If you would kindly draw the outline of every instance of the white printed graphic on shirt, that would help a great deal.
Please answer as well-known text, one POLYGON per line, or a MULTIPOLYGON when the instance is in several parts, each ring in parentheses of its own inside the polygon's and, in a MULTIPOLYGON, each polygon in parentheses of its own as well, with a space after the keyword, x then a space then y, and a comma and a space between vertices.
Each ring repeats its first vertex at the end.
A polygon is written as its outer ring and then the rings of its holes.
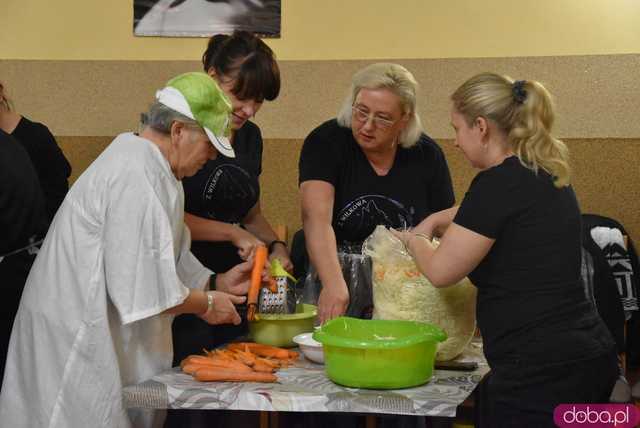
POLYGON ((345 230, 350 237, 361 237, 362 240, 373 231, 377 225, 381 225, 400 229, 412 226, 415 210, 412 206, 408 209, 401 203, 388 197, 381 195, 364 195, 346 204, 336 217, 336 227, 345 230))
POLYGON ((257 201, 258 195, 258 190, 253 184, 255 180, 251 176, 247 171, 235 164, 228 163, 217 166, 211 173, 208 178, 202 195, 202 199, 207 206, 207 213, 209 217, 220 221, 233 222, 241 222, 245 215, 257 201))

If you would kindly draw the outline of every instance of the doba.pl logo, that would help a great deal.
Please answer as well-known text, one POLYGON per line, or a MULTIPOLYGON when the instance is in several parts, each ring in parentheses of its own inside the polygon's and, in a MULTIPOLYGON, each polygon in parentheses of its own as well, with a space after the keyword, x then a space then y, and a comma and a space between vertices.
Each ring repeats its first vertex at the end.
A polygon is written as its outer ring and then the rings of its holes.
POLYGON ((631 404, 561 404, 556 407, 554 411, 554 421, 557 426, 561 428, 586 427, 605 427, 628 428, 636 427, 640 421, 640 410, 631 404))

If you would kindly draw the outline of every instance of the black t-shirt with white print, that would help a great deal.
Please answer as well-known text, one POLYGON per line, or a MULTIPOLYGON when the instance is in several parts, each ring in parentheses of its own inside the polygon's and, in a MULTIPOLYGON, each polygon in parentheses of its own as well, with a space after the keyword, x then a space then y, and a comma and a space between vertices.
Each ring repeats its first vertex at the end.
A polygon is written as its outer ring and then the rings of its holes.
POLYGON ((310 180, 320 180, 333 184, 335 191, 332 225, 339 245, 359 244, 371 234, 377 225, 399 228, 415 226, 431 213, 451 207, 455 201, 448 166, 442 150, 432 139, 423 134, 417 144, 409 149, 398 147, 393 166, 385 176, 378 176, 354 138, 351 129, 339 126, 335 119, 326 122, 311 132, 304 142, 299 163, 299 183, 310 180))
MULTIPOLYGON (((196 216, 228 223, 241 223, 251 209, 258 201, 260 196, 259 177, 261 170, 263 143, 259 127, 251 122, 247 122, 234 134, 233 147, 237 157, 231 158, 219 154, 216 159, 208 161, 202 169, 194 176, 183 179, 183 185, 185 193, 185 211, 196 216)), ((224 272, 241 261, 234 246, 229 242, 192 241, 192 252, 205 266, 216 272, 224 272)))

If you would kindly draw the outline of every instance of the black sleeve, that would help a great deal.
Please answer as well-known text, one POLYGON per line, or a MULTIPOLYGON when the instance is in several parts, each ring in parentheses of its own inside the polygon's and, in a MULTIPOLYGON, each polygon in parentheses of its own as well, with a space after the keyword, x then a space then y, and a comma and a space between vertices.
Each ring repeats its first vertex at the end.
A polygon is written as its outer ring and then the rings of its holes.
POLYGON ((238 157, 241 157, 247 161, 246 165, 249 169, 249 172, 257 177, 261 176, 262 168, 263 146, 263 140, 260 129, 254 122, 247 121, 241 129, 236 133, 234 144, 234 148, 238 157))
POLYGON ((496 238, 506 221, 516 209, 513 196, 509 190, 512 186, 505 183, 503 177, 494 171, 488 170, 479 173, 473 180, 469 189, 465 195, 454 219, 454 223, 492 239, 496 238))
POLYGON ((62 202, 68 191, 68 178, 71 173, 71 166, 58 145, 54 137, 46 126, 39 123, 32 122, 24 128, 17 128, 14 135, 24 146, 28 152, 35 168, 41 184, 45 199, 48 218, 50 222, 62 202))
POLYGON ((263 147, 263 141, 260 129, 256 126, 256 154, 257 158, 256 169, 256 176, 260 177, 262 170, 263 147))
POLYGON ((41 183, 46 201, 48 218, 50 222, 62 203, 69 189, 68 180, 71 173, 71 166, 48 128, 44 127, 43 140, 44 153, 48 158, 47 167, 43 172, 44 177, 46 177, 45 182, 41 183))
POLYGON ((453 206, 455 202, 454 192, 449 169, 445 156, 441 148, 433 141, 434 153, 434 160, 433 165, 434 171, 428 195, 430 199, 430 206, 435 212, 449 208, 453 206))
POLYGON ((299 184, 305 181, 312 180, 318 180, 325 181, 336 186, 338 181, 340 168, 339 162, 342 157, 336 148, 341 141, 335 141, 338 137, 337 133, 327 131, 328 122, 322 125, 311 132, 304 141, 299 160, 299 184))
POLYGON ((46 230, 44 202, 36 172, 26 151, 17 141, 7 134, 0 130, 0 256, 27 244, 30 236, 43 234, 46 230))

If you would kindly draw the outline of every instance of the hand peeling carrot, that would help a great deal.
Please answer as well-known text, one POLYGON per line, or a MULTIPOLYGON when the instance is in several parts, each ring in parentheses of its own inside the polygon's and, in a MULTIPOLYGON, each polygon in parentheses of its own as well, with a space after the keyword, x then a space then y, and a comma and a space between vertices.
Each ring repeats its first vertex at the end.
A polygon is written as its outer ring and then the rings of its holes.
POLYGON ((247 319, 250 321, 254 321, 257 310, 257 302, 262 281, 262 275, 268 256, 268 251, 266 247, 262 245, 260 245, 255 248, 254 263, 251 275, 250 286, 249 288, 247 302, 248 307, 247 314, 247 319))

